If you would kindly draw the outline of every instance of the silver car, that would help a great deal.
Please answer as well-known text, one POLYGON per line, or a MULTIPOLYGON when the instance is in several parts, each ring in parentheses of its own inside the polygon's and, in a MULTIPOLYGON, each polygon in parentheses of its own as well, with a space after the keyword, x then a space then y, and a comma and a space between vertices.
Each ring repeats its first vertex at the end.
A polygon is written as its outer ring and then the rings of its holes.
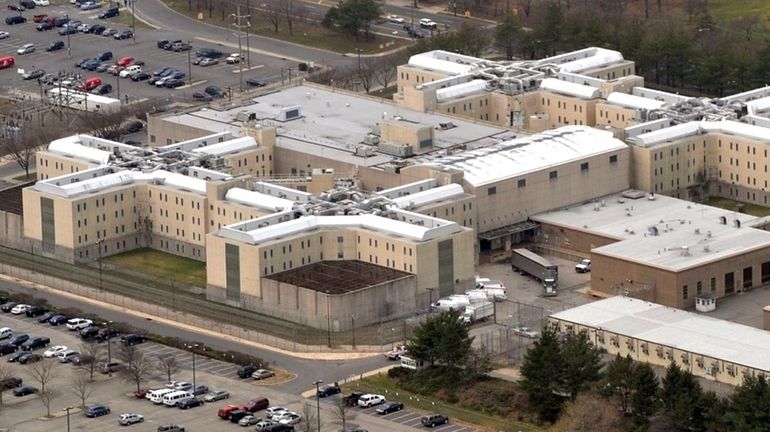
POLYGON ((22 55, 31 53, 35 51, 35 45, 32 43, 28 43, 23 45, 17 50, 17 54, 22 55))

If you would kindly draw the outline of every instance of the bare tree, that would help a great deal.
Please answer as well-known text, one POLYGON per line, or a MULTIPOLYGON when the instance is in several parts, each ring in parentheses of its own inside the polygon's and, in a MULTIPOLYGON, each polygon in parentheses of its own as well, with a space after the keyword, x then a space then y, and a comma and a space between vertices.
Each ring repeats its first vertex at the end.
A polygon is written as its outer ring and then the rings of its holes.
POLYGON ((50 416, 50 406, 55 394, 50 384, 56 377, 54 370, 54 362, 48 361, 38 361, 28 365, 26 369, 28 373, 36 383, 40 385, 38 396, 41 402, 46 408, 47 412, 46 416, 50 416))
POLYGON ((282 21, 284 16, 283 13, 282 6, 279 2, 275 1, 271 1, 264 4, 260 10, 260 14, 273 26, 274 32, 279 32, 279 26, 282 21))
POLYGON ((3 394, 6 389, 3 383, 9 378, 13 377, 11 365, 6 362, 2 362, 0 365, 0 410, 3 406, 3 394))
POLYGON ((312 404, 305 402, 302 407, 301 416, 302 414, 302 419, 298 425, 297 424, 297 429, 302 432, 318 432, 318 424, 317 409, 312 404))
POLYGON ((377 66, 374 59, 370 57, 366 57, 366 58, 359 60, 359 62, 355 75, 362 86, 366 93, 369 93, 375 81, 377 66))
POLYGON ((93 381, 94 377, 94 374, 98 364, 102 359, 103 350, 102 346, 92 341, 82 342, 80 346, 80 358, 78 366, 83 370, 89 374, 89 379, 93 381))
POLYGON ((81 402, 81 406, 86 406, 86 400, 90 397, 93 392, 93 388, 92 379, 89 379, 88 372, 82 371, 74 376, 72 380, 72 393, 78 397, 81 402))
POLYGON ((123 345, 119 355, 126 363, 126 379, 131 382, 135 383, 137 391, 141 390, 141 384, 147 380, 151 371, 153 364, 147 360, 143 353, 136 348, 138 347, 131 345, 123 345))
POLYGON ((334 418, 339 421, 342 425, 342 430, 346 430, 346 426, 348 422, 354 420, 357 414, 353 407, 347 405, 345 399, 339 395, 336 395, 333 400, 332 407, 331 411, 334 418))
POLYGON ((299 1, 295 0, 280 0, 281 8, 283 11, 289 32, 290 35, 293 35, 293 23, 295 19, 299 17, 304 16, 304 11, 305 7, 303 3, 299 1))
POLYGON ((166 376, 168 381, 171 381, 172 375, 179 373, 181 369, 177 361, 176 355, 159 355, 158 360, 156 364, 157 368, 162 374, 166 376))
POLYGON ((378 85, 380 85, 383 89, 387 89, 396 76, 397 70, 397 66, 402 63, 396 61, 396 59, 401 60, 399 56, 393 55, 389 55, 380 58, 376 61, 374 77, 378 85))

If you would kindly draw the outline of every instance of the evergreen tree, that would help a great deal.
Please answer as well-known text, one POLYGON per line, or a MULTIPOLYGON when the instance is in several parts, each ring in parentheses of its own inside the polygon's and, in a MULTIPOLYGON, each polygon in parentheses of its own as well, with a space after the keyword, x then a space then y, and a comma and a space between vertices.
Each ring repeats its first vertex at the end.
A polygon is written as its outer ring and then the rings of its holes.
POLYGON ((496 47, 505 51, 507 60, 513 59, 515 50, 518 42, 521 31, 521 26, 518 18, 508 11, 503 19, 498 22, 495 31, 495 43, 496 47))
POLYGON ((520 371, 521 373, 520 387, 528 394, 530 405, 542 421, 553 422, 558 418, 564 404, 563 389, 564 382, 561 347, 558 334, 554 328, 548 326, 541 334, 539 339, 535 341, 526 354, 520 371))
POLYGON ((602 388, 602 392, 605 397, 612 397, 617 401, 623 413, 628 413, 633 390, 634 376, 634 363, 630 356, 623 357, 617 354, 613 360, 607 365, 605 375, 605 384, 602 388))
POLYGON ((654 371, 650 365, 646 363, 640 363, 635 365, 632 377, 632 384, 633 392, 631 396, 630 405, 633 413, 637 418, 646 420, 647 417, 654 415, 657 410, 658 404, 659 381, 654 371))
POLYGON ((577 397, 578 393, 588 388, 590 384, 599 380, 601 376, 601 355, 599 351, 589 340, 585 332, 580 332, 576 334, 569 334, 563 342, 562 347, 564 386, 564 390, 568 393, 573 401, 577 397))
POLYGON ((770 430, 770 386, 764 376, 757 377, 746 377, 742 384, 735 389, 728 402, 729 410, 725 417, 725 422, 728 430, 756 432, 770 430))
POLYGON ((451 368, 466 362, 471 353, 472 338, 468 335, 468 326, 459 320, 459 311, 449 311, 430 317, 421 325, 416 328, 413 336, 407 346, 408 354, 419 360, 433 365, 438 361, 451 368))

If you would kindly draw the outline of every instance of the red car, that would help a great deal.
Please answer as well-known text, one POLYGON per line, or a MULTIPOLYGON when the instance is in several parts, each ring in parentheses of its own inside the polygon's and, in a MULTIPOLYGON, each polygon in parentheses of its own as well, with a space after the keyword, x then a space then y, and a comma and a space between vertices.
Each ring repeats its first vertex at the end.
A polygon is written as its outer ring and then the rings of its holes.
POLYGON ((226 420, 230 418, 230 415, 233 411, 240 410, 246 411, 247 407, 243 405, 240 406, 228 404, 218 410, 218 416, 222 419, 226 420))
POLYGON ((46 14, 37 14, 39 15, 34 15, 33 20, 36 23, 40 23, 47 19, 48 15, 46 14))
POLYGON ((131 65, 134 60, 135 59, 131 56, 126 56, 121 58, 115 63, 119 66, 125 67, 126 66, 131 65))
POLYGON ((90 91, 102 84, 102 82, 101 78, 96 77, 92 77, 87 79, 82 83, 77 86, 77 89, 83 91, 90 91))

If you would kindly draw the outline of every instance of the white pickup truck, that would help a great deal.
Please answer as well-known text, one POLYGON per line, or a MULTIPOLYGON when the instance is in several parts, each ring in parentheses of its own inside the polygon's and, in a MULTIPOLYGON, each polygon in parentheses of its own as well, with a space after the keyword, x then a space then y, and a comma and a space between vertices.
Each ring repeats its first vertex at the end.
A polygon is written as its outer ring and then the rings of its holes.
POLYGON ((590 272, 591 270, 591 260, 589 259, 582 259, 577 265, 576 263, 575 269, 577 273, 583 273, 590 272))

